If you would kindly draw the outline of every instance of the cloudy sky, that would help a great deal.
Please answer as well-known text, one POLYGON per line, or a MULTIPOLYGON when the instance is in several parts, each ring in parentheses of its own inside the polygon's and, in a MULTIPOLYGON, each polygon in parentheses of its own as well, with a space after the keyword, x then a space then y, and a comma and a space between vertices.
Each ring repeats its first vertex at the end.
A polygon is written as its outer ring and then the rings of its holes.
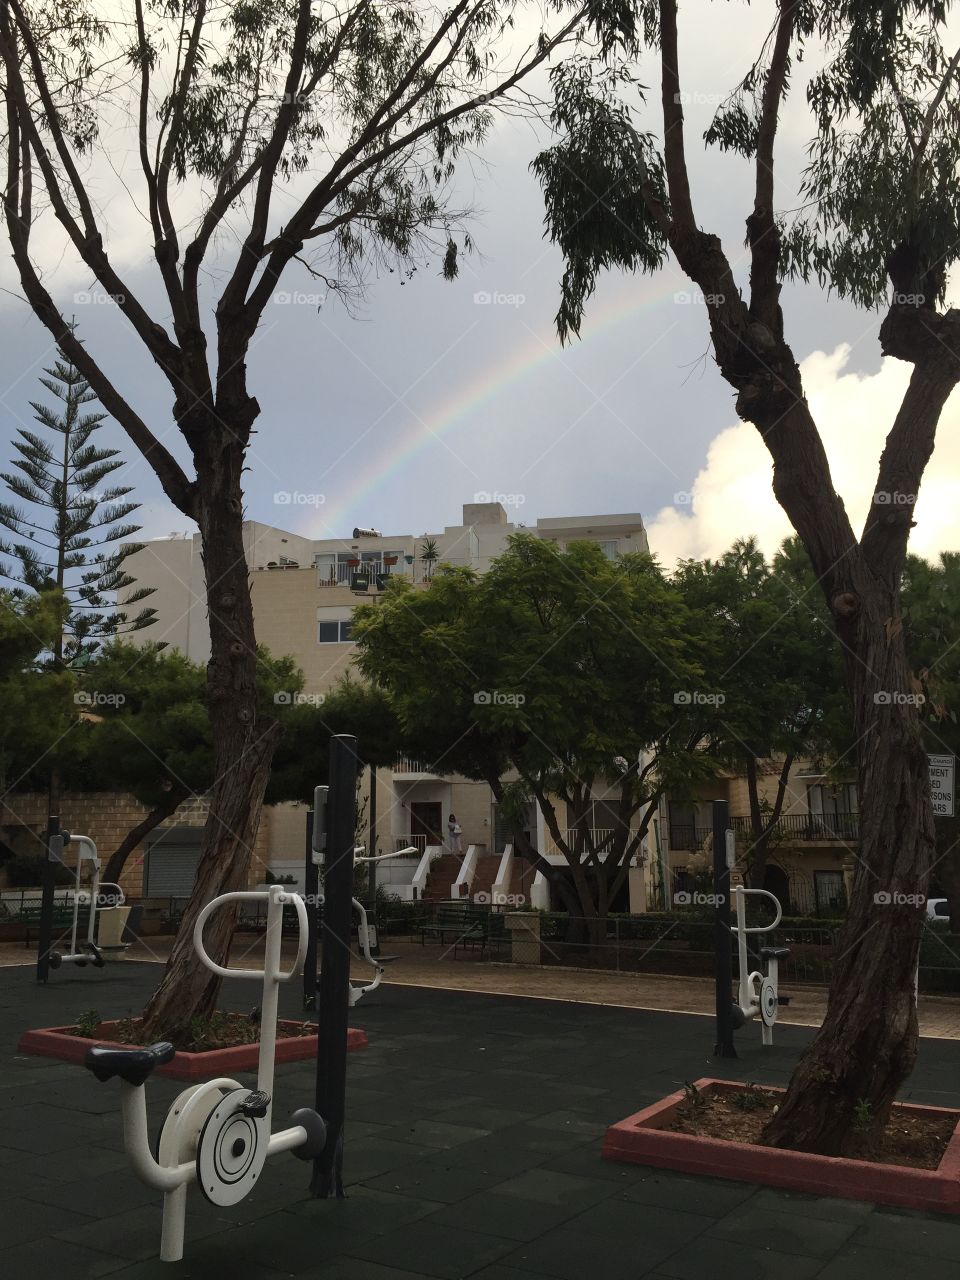
MULTIPOLYGON (((348 536, 355 524, 414 535, 460 521, 460 505, 485 492, 510 495, 515 520, 588 513, 642 512, 653 548, 668 565, 678 556, 717 554, 736 537, 754 534, 771 550, 789 529, 770 492, 770 464, 754 430, 737 422, 731 394, 710 359, 704 312, 674 268, 654 278, 611 275, 600 281, 579 342, 562 350, 553 327, 562 263, 543 236, 541 194, 527 167, 549 133, 520 120, 502 120, 481 159, 460 171, 453 202, 477 208, 470 227, 478 245, 453 284, 442 281, 437 263, 404 282, 396 273, 374 278, 354 316, 305 275, 291 274, 266 313, 249 359, 250 385, 261 406, 246 485, 247 515, 317 537, 348 536), (308 501, 277 501, 288 494, 315 495, 308 501)), ((847 506, 858 527, 866 514, 880 452, 907 370, 879 357, 878 320, 811 288, 787 288, 783 294, 787 328, 847 506)), ((743 220, 749 209, 749 170, 740 160, 704 153, 699 143, 716 101, 744 73, 761 41, 772 7, 700 3, 684 6, 682 33, 688 143, 700 223, 719 232, 744 282, 743 220)), ((169 395, 115 310, 60 248, 51 230, 48 282, 66 311, 76 314, 81 334, 157 433, 172 432, 169 395)), ((37 377, 52 355, 46 334, 22 301, 7 255, 0 266, 0 317, 5 335, 0 359, 1 451, 38 394, 37 377)), ((158 299, 142 217, 126 195, 137 163, 132 140, 119 126, 111 142, 110 169, 94 172, 110 234, 109 247, 136 291, 158 299)), ((913 548, 925 554, 960 546, 955 492, 960 473, 960 400, 949 402, 918 510, 913 548)), ((167 503, 151 473, 114 426, 110 435, 125 451, 147 537, 188 529, 188 522, 167 503)), ((809 124, 798 82, 783 124, 778 203, 792 208, 809 124)), ((655 84, 654 66, 644 65, 639 78, 655 84)))

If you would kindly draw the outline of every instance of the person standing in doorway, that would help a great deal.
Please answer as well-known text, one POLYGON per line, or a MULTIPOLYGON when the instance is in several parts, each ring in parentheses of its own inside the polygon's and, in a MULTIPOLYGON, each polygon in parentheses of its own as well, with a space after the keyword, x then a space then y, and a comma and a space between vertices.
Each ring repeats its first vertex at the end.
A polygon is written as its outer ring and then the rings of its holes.
POLYGON ((448 818, 448 825, 449 845, 452 852, 456 855, 462 855, 462 830, 456 818, 455 814, 451 812, 448 818))

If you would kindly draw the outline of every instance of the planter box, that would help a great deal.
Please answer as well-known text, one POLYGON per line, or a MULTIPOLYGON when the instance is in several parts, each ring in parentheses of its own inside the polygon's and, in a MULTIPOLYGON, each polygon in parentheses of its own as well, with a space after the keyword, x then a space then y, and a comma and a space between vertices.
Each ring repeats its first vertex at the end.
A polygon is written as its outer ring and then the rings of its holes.
MULTIPOLYGON (((931 1212, 960 1214, 960 1111, 912 1104, 897 1104, 895 1109, 907 1113, 952 1118, 958 1123, 936 1171, 820 1155, 672 1132, 665 1129, 685 1095, 682 1090, 607 1128, 602 1151, 603 1158, 785 1188, 795 1191, 901 1206, 931 1212)), ((703 1091, 744 1089, 743 1084, 703 1077, 694 1086, 703 1091)), ((784 1092, 765 1085, 764 1090, 784 1092)))
MULTIPOLYGON (((259 1042, 199 1052, 178 1051, 170 1063, 156 1068, 155 1074, 179 1080, 197 1081, 237 1071, 256 1070, 259 1052, 259 1042)), ((112 1046, 114 1042, 100 1038, 88 1038, 70 1034, 69 1026, 25 1031, 18 1042, 17 1052, 56 1058, 63 1061, 81 1064, 89 1046, 108 1044, 112 1046)), ((318 1035, 277 1037, 275 1061, 279 1064, 316 1058, 318 1035)), ((365 1031, 350 1028, 348 1032, 347 1051, 367 1047, 368 1041, 365 1031)), ((278 1027, 298 1027, 304 1024, 280 1020, 278 1027)), ((116 1024, 107 1021, 102 1027, 109 1028, 116 1024)))

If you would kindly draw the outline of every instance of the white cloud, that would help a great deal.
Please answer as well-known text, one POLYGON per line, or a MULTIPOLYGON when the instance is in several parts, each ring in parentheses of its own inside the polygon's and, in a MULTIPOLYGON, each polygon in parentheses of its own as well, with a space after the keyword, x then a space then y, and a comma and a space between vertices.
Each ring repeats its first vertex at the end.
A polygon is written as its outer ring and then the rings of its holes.
MULTIPOLYGON (((704 468, 698 474, 689 493, 662 510, 648 523, 650 548, 669 569, 678 558, 717 557, 737 538, 755 535, 768 555, 793 531, 772 492, 772 463, 755 427, 742 422, 721 432, 711 443, 704 468)), ((830 353, 815 351, 802 364, 803 380, 811 410, 824 439, 835 485, 859 537, 871 504, 880 454, 911 372, 905 363, 885 358, 876 374, 862 374, 847 368, 852 348, 843 343, 830 353)), ((960 489, 960 396, 951 396, 939 423, 936 448, 927 470, 915 512, 916 528, 912 531, 910 550, 933 559, 940 551, 960 548, 960 505, 955 498, 960 489)))

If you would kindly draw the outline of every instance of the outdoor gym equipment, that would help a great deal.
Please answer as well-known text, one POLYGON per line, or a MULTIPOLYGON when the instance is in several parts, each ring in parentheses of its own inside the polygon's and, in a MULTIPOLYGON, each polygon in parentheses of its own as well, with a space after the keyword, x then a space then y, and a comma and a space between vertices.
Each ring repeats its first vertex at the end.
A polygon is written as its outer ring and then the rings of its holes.
POLYGON ((318 1158, 326 1142, 327 1125, 316 1110, 302 1107, 292 1114, 290 1127, 271 1134, 271 1123, 279 985, 299 973, 306 953, 308 930, 306 906, 300 896, 275 885, 264 891, 234 891, 215 898, 201 911, 194 928, 194 946, 201 963, 221 977, 263 980, 257 1086, 252 1090, 229 1078, 218 1078, 187 1088, 176 1098, 163 1122, 154 1156, 148 1137, 144 1083, 154 1069, 174 1058, 174 1046, 163 1041, 143 1048, 91 1047, 83 1062, 101 1082, 120 1077, 124 1148, 139 1179, 164 1193, 161 1261, 182 1259, 187 1186, 194 1180, 207 1200, 222 1207, 236 1204, 252 1190, 268 1157, 287 1150, 304 1161, 318 1158), (268 905, 264 965, 262 970, 223 967, 213 961, 203 946, 203 928, 210 914, 230 902, 266 898, 268 905), (299 926, 299 948, 293 967, 285 973, 281 968, 282 917, 285 904, 296 908, 299 926))
MULTIPOLYGON (((314 807, 308 823, 305 876, 307 899, 316 905, 309 915, 310 938, 304 970, 303 1001, 305 1009, 317 1009, 320 978, 316 964, 316 938, 325 896, 319 885, 319 869, 325 858, 325 835, 324 818, 327 801, 327 787, 316 787, 314 795, 314 807)), ((353 1007, 365 996, 377 990, 385 973, 385 966, 398 958, 393 956, 374 956, 376 933, 361 902, 351 896, 351 908, 358 914, 357 931, 358 945, 363 958, 374 970, 373 980, 366 984, 349 984, 349 1007, 353 1007)), ((419 853, 413 845, 389 854, 367 855, 364 846, 353 846, 353 863, 375 864, 390 859, 419 853)))
POLYGON ((779 923, 783 914, 778 899, 770 891, 739 886, 731 888, 730 879, 736 860, 735 834, 729 825, 728 802, 719 800, 713 802, 714 922, 714 940, 716 963, 716 1029, 715 1056, 737 1058, 732 1034, 759 1013, 762 1024, 762 1041, 765 1046, 773 1044, 772 1029, 776 1021, 779 1005, 787 1003, 787 997, 780 996, 778 986, 778 961, 789 953, 788 948, 762 947, 759 956, 766 966, 766 972, 749 969, 747 935, 771 932, 779 923), (764 896, 773 902, 777 916, 772 923, 750 927, 746 926, 746 899, 748 895, 764 896), (732 977, 731 932, 736 936, 738 949, 738 996, 736 1001, 731 999, 732 977), (730 919, 731 897, 735 903, 737 924, 732 925, 730 919))
POLYGON ((125 903, 125 897, 118 884, 100 881, 100 862, 95 842, 90 837, 61 832, 62 848, 69 844, 77 844, 78 851, 75 879, 71 933, 69 948, 66 954, 50 949, 47 960, 49 968, 56 969, 65 963, 71 963, 83 968, 89 963, 98 968, 104 968, 105 960, 95 940, 98 913, 121 908, 125 903), (78 938, 81 903, 86 902, 89 897, 89 912, 85 938, 78 938), (89 890, 81 889, 81 883, 85 864, 89 864, 92 872, 89 890), (100 900, 105 896, 110 898, 109 905, 100 900), (104 895, 105 888, 113 891, 108 895, 104 895))
POLYGON ((766 962, 766 972, 750 970, 746 935, 766 933, 776 928, 782 917, 781 904, 774 894, 766 890, 735 886, 732 891, 735 901, 737 924, 731 927, 737 938, 739 970, 738 998, 737 1005, 743 1022, 759 1015, 762 1023, 762 1041, 765 1046, 773 1044, 773 1027, 776 1021, 781 998, 778 989, 778 961, 790 953, 787 947, 761 947, 759 953, 761 960, 766 962), (746 899, 748 895, 762 896, 773 902, 776 914, 775 919, 769 924, 750 927, 746 926, 746 899))

